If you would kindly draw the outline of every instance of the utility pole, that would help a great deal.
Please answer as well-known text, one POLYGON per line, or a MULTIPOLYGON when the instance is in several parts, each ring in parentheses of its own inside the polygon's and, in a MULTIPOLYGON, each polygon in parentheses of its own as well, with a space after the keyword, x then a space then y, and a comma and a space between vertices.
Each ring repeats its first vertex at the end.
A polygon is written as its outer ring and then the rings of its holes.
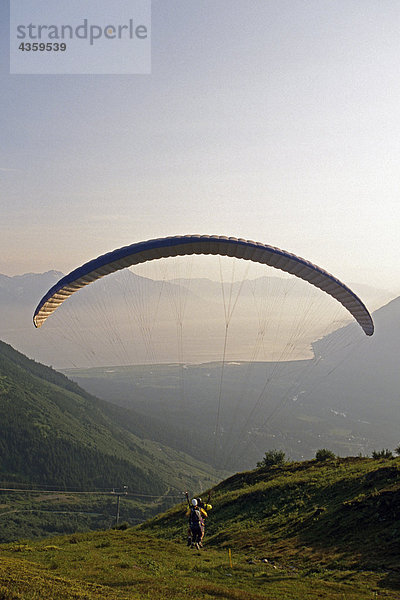
POLYGON ((116 526, 118 526, 119 521, 119 517, 120 499, 120 494, 118 494, 117 497, 117 504, 116 521, 116 526))
POLYGON ((128 486, 123 486, 123 491, 115 491, 114 489, 112 493, 117 495, 117 501, 116 514, 115 525, 118 526, 120 514, 120 499, 121 495, 127 495, 128 491, 128 486))

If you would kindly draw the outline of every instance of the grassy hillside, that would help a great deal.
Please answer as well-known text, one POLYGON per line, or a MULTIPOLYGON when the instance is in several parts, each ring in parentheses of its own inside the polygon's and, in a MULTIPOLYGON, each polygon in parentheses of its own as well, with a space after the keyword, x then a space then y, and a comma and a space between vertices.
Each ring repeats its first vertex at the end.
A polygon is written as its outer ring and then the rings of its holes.
MULTIPOLYGON (((379 459, 351 457, 319 462, 315 460, 298 463, 288 463, 284 466, 259 469, 234 475, 214 488, 213 501, 215 509, 209 517, 207 541, 210 546, 231 546, 242 550, 273 554, 276 560, 299 561, 312 558, 330 565, 337 561, 348 567, 400 569, 398 534, 398 520, 400 516, 400 459, 379 459)), ((177 506, 140 527, 171 539, 178 537, 181 529, 181 509, 177 506)))
MULTIPOLYGON (((67 490, 73 488, 83 490, 122 488, 125 484, 131 493, 166 497, 175 496, 187 487, 208 486, 218 480, 217 475, 205 464, 180 452, 173 451, 167 446, 140 437, 140 428, 135 427, 135 413, 93 397, 56 371, 32 361, 0 341, 0 481, 3 487, 18 483, 40 486, 51 486, 67 490)), ((36 508, 30 499, 18 500, 17 508, 9 496, 2 495, 0 513, 19 509, 19 519, 36 508)), ((62 497, 58 505, 53 501, 52 510, 64 511, 66 504, 71 504, 71 498, 62 497)), ((103 512, 86 501, 86 509, 81 502, 80 510, 87 513, 103 512)), ((11 528, 12 514, 4 523, 1 535, 4 541, 4 529, 11 528)), ((147 506, 146 515, 154 514, 154 507, 147 506)), ((34 520, 35 528, 40 520, 37 513, 34 520)), ((135 519, 139 515, 135 509, 135 519)), ((142 507, 148 504, 142 501, 142 507)))
POLYGON ((181 504, 138 528, 65 536, 48 540, 0 546, 0 597, 4 600, 44 597, 50 599, 138 599, 149 598, 181 600, 185 599, 296 600, 323 598, 327 600, 372 600, 376 598, 398 599, 400 594, 398 527, 400 504, 400 460, 375 460, 363 458, 349 458, 325 462, 309 461, 236 474, 213 489, 213 509, 209 515, 207 543, 202 551, 189 550, 185 545, 186 530, 185 507, 181 504))

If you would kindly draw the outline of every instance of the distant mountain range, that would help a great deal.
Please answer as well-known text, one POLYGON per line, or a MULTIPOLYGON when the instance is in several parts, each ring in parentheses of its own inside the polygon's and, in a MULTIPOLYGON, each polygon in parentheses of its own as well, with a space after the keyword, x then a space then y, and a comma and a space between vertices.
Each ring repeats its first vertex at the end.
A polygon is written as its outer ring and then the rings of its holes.
MULTIPOLYGON (((233 360, 252 360, 254 341, 258 334, 262 317, 270 333, 264 337, 264 357, 259 356, 259 360, 280 360, 281 353, 287 359, 305 358, 311 356, 311 343, 332 329, 332 318, 339 321, 333 324, 334 329, 347 321, 347 312, 343 310, 339 317, 332 317, 327 308, 330 298, 313 287, 295 278, 286 279, 266 276, 244 282, 217 282, 203 277, 191 279, 179 277, 169 281, 162 279, 155 280, 124 270, 94 283, 70 298, 45 324, 40 331, 35 330, 32 323, 33 310, 47 290, 58 281, 62 274, 56 271, 10 277, 0 274, 0 338, 34 359, 57 368, 101 366, 125 364, 184 362, 196 363, 221 360, 224 343, 225 320, 233 311, 235 319, 231 319, 227 356, 233 360), (296 352, 288 356, 286 340, 290 337, 294 327, 300 331, 296 352), (306 325, 297 326, 293 324, 293 315, 303 315, 306 325), (186 342, 180 343, 176 334, 182 325, 186 342), (313 313, 312 321, 307 315, 311 305, 313 313)), ((353 288, 371 309, 381 306, 393 297, 389 292, 355 284, 353 288)))
POLYGON ((351 339, 354 328, 352 324, 341 330, 332 333, 314 344, 314 351, 323 358, 320 362, 321 381, 317 391, 311 390, 308 401, 308 406, 317 407, 323 398, 323 404, 346 415, 343 420, 357 416, 366 427, 370 428, 375 444, 380 440, 380 446, 391 447, 400 441, 400 370, 399 366, 400 346, 400 296, 374 312, 375 334, 370 338, 362 338, 359 343, 352 346, 341 341, 351 339))

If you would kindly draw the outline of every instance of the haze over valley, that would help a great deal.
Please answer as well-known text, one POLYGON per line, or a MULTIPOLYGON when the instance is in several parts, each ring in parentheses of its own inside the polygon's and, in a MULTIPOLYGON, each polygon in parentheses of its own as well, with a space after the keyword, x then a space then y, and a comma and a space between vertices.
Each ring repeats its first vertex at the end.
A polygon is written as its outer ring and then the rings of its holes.
MULTIPOLYGON (((396 358, 400 349, 392 324, 400 320, 399 299, 393 300, 373 313, 377 330, 372 338, 366 338, 357 324, 350 323, 345 310, 332 305, 331 299, 307 284, 289 278, 261 276, 255 279, 215 281, 202 277, 189 279, 185 277, 151 279, 128 271, 102 280, 73 296, 37 331, 31 323, 32 309, 40 297, 62 274, 54 272, 0 278, 0 301, 2 312, 0 337, 36 360, 60 369, 90 393, 136 412, 138 419, 146 423, 146 436, 194 456, 201 454, 205 461, 219 468, 230 469, 251 468, 267 448, 282 448, 294 459, 311 457, 319 447, 329 447, 339 454, 368 454, 376 447, 396 445, 400 425, 397 410, 399 379, 396 358), (229 322, 225 356, 223 352, 227 317, 229 322)), ((359 286, 372 305, 384 303, 391 295, 387 292, 359 286)))

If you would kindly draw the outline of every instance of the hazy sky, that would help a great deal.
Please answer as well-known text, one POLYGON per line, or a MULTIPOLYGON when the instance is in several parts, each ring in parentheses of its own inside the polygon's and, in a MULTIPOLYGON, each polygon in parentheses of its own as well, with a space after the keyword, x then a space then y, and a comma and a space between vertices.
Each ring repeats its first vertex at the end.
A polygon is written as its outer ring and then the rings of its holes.
POLYGON ((175 234, 200 233, 238 236, 274 245, 310 259, 346 282, 367 283, 400 293, 400 4, 399 0, 153 0, 152 5, 152 75, 9 75, 8 2, 0 0, 1 33, 0 129, 0 273, 10 275, 54 269, 67 272, 83 262, 112 249, 141 240, 175 234))

